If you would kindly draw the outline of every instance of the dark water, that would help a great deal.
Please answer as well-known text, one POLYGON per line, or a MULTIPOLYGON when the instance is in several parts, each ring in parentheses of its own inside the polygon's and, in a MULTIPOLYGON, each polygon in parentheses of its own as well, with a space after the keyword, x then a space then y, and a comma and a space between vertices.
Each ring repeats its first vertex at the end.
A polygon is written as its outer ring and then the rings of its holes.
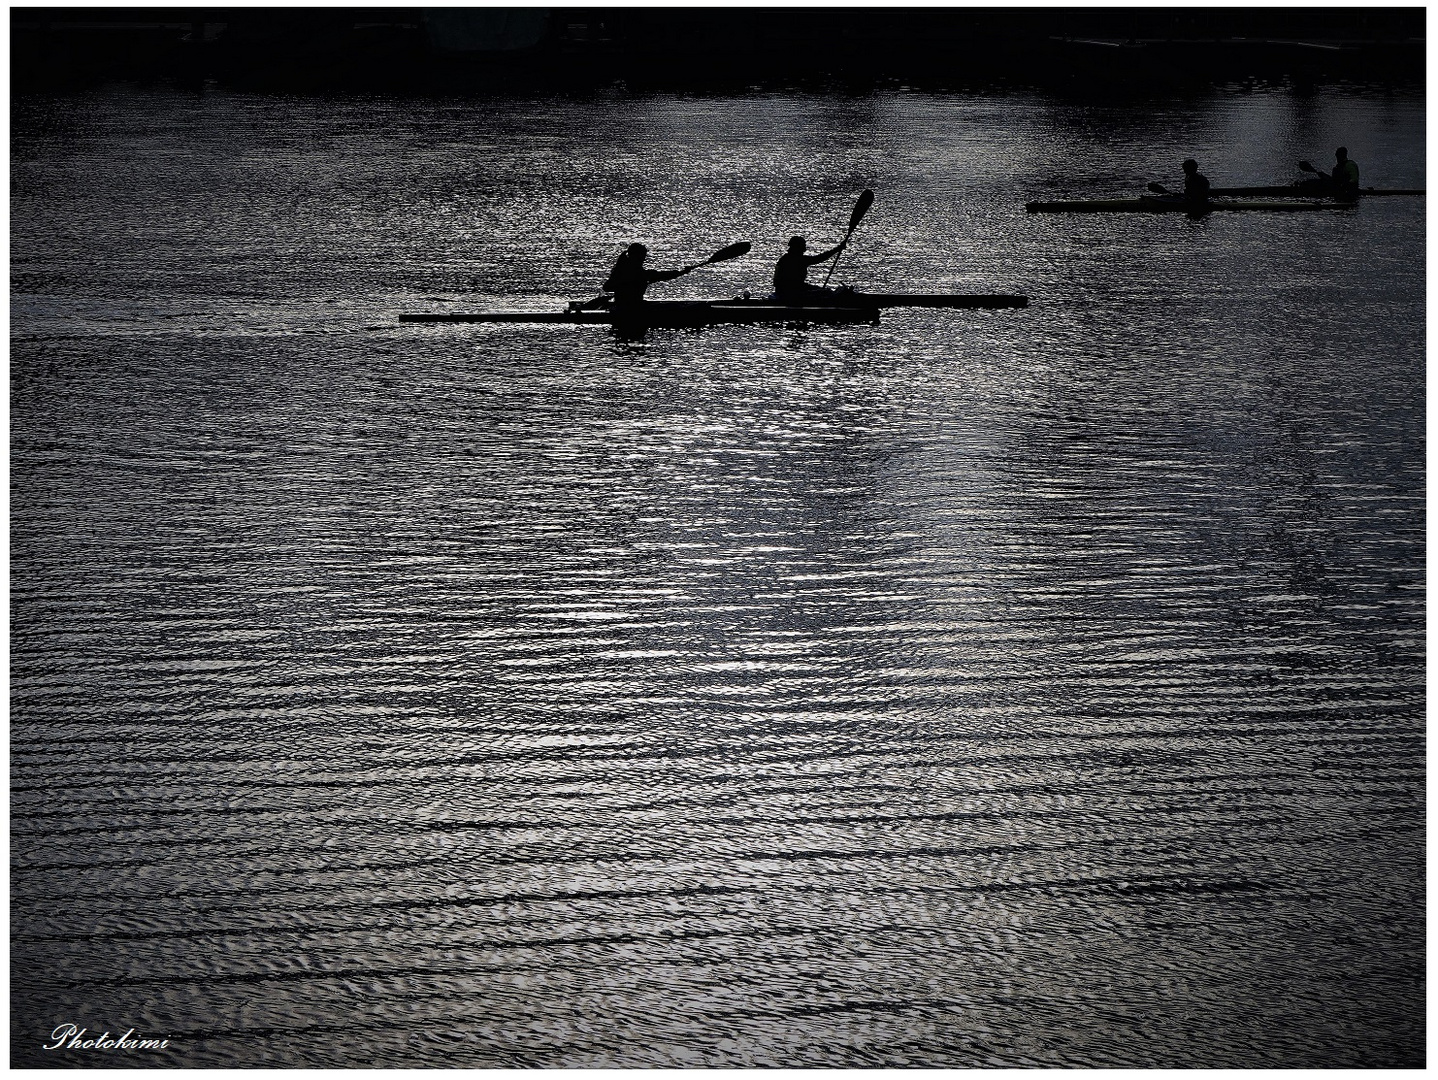
POLYGON ((1418 1066, 1424 1055, 1424 200, 1371 199, 1355 210, 1185 218, 1025 216, 1025 199, 1132 194, 1194 155, 1216 185, 1286 181, 1346 143, 1369 185, 1423 186, 1426 106, 1422 98, 1269 92, 1097 108, 1030 97, 799 97, 451 101, 175 95, 116 91, 14 102, 11 151, 11 1038, 15 1065, 1418 1066), (656 296, 761 291, 790 232, 832 244, 864 186, 878 197, 835 278, 872 289, 1027 293, 1026 311, 887 311, 880 326, 659 331, 629 343, 596 326, 400 326, 398 311, 500 304, 545 308, 592 295, 621 244, 640 238, 664 267, 751 239, 753 256, 692 274, 656 296), (63 1025, 171 1041, 165 1050, 43 1050, 63 1025))

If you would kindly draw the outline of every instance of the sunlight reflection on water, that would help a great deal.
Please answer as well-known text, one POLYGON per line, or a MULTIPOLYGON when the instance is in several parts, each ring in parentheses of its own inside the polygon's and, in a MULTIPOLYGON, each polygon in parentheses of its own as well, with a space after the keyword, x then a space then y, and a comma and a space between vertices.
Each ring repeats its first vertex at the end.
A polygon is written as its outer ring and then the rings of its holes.
POLYGON ((19 103, 12 168, 12 828, 16 1063, 41 1064, 36 1035, 71 1017, 175 1035, 166 1065, 1272 1066, 1412 1064, 1422 1055, 1424 203, 1377 199, 1343 213, 1162 218, 1025 216, 1026 199, 1131 194, 1196 155, 1216 183, 1288 180, 1282 165, 1345 140, 1373 184, 1422 183, 1424 102, 1353 95, 1238 94, 1146 110, 1091 108, 1021 95, 494 100, 481 110, 437 100, 325 100, 122 92, 19 103), (790 232, 832 243, 864 186, 879 196, 835 278, 873 289, 1028 293, 1025 311, 892 310, 878 326, 661 331, 628 343, 595 326, 400 326, 398 311, 502 304, 544 309, 593 294, 620 245, 646 239, 661 267, 749 238, 756 251, 668 286, 672 298, 761 291, 790 232))

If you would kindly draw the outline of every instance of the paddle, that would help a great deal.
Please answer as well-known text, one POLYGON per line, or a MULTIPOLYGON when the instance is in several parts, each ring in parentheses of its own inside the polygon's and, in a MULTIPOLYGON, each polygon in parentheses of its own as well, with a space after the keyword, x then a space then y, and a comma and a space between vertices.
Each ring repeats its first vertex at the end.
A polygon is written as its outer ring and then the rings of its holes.
POLYGON ((1330 179, 1329 175, 1318 169, 1306 160, 1297 162, 1301 171, 1313 173, 1324 179, 1330 179))
POLYGON ((705 260, 691 265, 681 270, 680 274, 686 274, 705 265, 731 260, 749 253, 752 245, 748 242, 739 242, 729 245, 717 251, 705 260))
POLYGON ((1155 182, 1148 182, 1147 189, 1152 193, 1160 195, 1169 195, 1173 194, 1162 184, 1155 182))
MULTIPOLYGON (((710 264, 731 260, 749 253, 752 246, 750 242, 737 242, 720 249, 704 260, 681 269, 675 276, 678 277, 710 264)), ((571 310, 592 310, 603 306, 609 295, 605 293, 589 301, 581 302, 575 301, 570 304, 571 310)))
MULTIPOLYGON (((874 192, 865 188, 859 197, 852 213, 844 241, 846 243, 851 237, 860 222, 871 206, 874 200, 874 192)), ((828 283, 839 260, 843 254, 841 250, 831 264, 828 274, 825 279, 824 286, 827 287, 828 283)))

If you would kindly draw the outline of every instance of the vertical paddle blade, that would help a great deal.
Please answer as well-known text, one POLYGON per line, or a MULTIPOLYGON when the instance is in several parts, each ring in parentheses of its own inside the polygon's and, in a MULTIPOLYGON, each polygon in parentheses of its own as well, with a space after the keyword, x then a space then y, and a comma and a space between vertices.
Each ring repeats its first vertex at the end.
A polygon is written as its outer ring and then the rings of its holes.
POLYGON ((874 200, 874 192, 869 189, 864 189, 860 196, 852 213, 848 229, 850 233, 854 231, 871 206, 874 200))
MULTIPOLYGON (((864 189, 860 196, 852 213, 849 225, 845 237, 845 244, 851 238, 854 231, 874 201, 874 192, 870 189, 864 189)), ((843 256, 841 251, 831 264, 825 278, 824 287, 827 287, 839 260, 843 256)))

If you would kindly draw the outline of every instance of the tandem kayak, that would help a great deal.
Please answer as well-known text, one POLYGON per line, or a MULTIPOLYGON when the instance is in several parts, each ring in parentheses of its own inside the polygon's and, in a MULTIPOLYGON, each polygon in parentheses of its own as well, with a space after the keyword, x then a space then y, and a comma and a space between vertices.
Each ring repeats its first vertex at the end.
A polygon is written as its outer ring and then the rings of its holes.
POLYGON ((1345 209, 1351 207, 1352 203, 1329 201, 1280 201, 1247 199, 1208 203, 1198 207, 1190 205, 1182 200, 1148 196, 1135 198, 1069 201, 1031 202, 1026 204, 1027 213, 1175 213, 1204 214, 1214 211, 1255 211, 1288 212, 1345 209))
MULTIPOLYGON (((656 328, 681 328, 723 324, 768 323, 876 323, 882 308, 905 307, 987 309, 1027 307, 1027 296, 1003 294, 913 294, 845 292, 837 294, 835 302, 799 305, 747 298, 685 301, 646 301, 640 314, 630 322, 656 328)), ((586 308, 574 304, 562 311, 495 310, 474 312, 445 311, 399 314, 400 322, 441 323, 534 323, 615 324, 615 313, 607 307, 586 308)))
MULTIPOLYGON (((840 323, 877 322, 878 308, 749 304, 712 304, 701 301, 679 302, 647 302, 631 324, 659 328, 685 328, 727 323, 840 323)), ((471 312, 400 313, 400 322, 435 323, 554 323, 614 325, 619 322, 612 311, 605 309, 571 309, 559 311, 495 310, 471 312)))

